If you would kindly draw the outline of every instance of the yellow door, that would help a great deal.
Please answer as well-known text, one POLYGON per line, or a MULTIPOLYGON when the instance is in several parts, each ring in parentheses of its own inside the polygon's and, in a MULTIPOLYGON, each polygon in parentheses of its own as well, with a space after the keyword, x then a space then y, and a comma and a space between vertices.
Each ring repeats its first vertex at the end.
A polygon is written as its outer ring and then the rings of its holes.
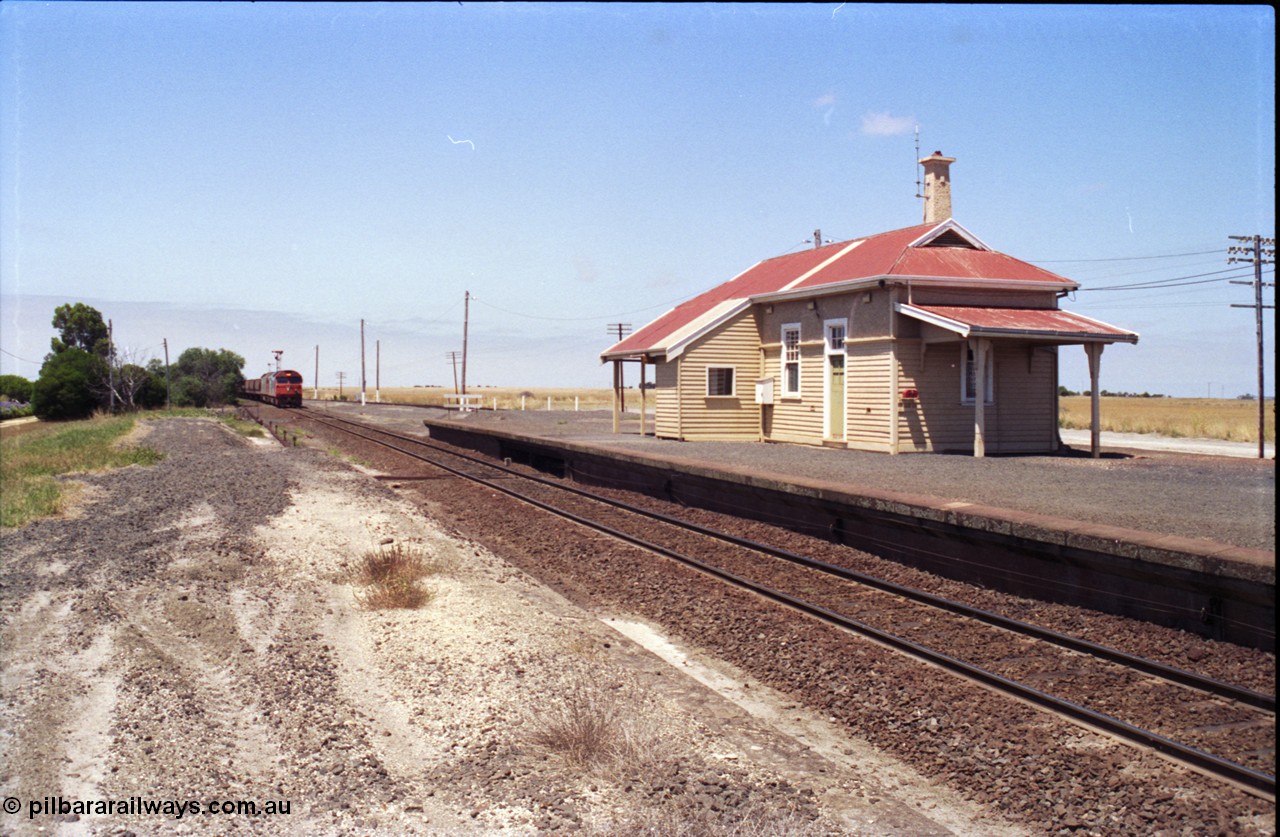
POLYGON ((828 409, 829 423, 827 436, 831 439, 844 439, 845 401, 845 359, 844 355, 830 354, 828 358, 828 396, 829 400, 828 409))

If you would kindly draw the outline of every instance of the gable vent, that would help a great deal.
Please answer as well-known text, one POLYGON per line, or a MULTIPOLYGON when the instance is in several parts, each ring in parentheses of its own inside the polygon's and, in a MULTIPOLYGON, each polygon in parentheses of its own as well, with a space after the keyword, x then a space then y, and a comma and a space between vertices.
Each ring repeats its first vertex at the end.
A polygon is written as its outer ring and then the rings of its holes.
POLYGON ((969 240, 954 230, 946 230, 922 246, 931 247, 956 247, 970 249, 977 249, 969 240))

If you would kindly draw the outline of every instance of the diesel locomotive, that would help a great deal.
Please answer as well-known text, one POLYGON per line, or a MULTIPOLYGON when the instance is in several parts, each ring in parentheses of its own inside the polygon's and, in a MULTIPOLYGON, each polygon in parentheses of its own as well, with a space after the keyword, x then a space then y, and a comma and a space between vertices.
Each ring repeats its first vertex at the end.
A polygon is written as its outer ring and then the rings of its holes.
POLYGON ((240 395, 246 398, 264 402, 281 407, 301 407, 303 379, 299 372, 291 370, 282 370, 267 373, 258 378, 246 379, 240 387, 240 395))

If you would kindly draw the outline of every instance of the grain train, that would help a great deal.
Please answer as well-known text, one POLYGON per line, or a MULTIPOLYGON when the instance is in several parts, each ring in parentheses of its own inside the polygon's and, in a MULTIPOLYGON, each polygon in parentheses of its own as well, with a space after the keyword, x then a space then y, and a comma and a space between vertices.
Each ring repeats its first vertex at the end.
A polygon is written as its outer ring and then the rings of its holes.
POLYGON ((240 395, 246 398, 265 402, 281 407, 301 407, 303 378, 299 372, 290 370, 282 370, 265 374, 258 378, 245 379, 240 388, 240 395))

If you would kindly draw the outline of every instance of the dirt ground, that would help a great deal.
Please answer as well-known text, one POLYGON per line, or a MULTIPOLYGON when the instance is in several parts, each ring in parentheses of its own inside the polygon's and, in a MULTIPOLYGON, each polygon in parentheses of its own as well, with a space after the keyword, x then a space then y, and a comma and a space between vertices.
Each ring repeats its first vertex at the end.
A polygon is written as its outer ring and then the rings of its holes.
POLYGON ((445 532, 365 471, 315 451, 245 441, 211 420, 172 420, 149 424, 145 443, 168 455, 159 465, 88 476, 75 513, 7 532, 0 539, 0 781, 2 834, 284 833, 289 834, 628 833, 998 835, 1017 831, 725 665, 674 645, 652 627, 618 615, 585 612, 464 538, 445 532), (350 573, 367 552, 393 544, 410 545, 442 568, 426 581, 433 599, 419 610, 373 611, 360 607, 350 573), (572 713, 605 718, 625 739, 610 752, 583 764, 544 742, 552 720, 572 713))

